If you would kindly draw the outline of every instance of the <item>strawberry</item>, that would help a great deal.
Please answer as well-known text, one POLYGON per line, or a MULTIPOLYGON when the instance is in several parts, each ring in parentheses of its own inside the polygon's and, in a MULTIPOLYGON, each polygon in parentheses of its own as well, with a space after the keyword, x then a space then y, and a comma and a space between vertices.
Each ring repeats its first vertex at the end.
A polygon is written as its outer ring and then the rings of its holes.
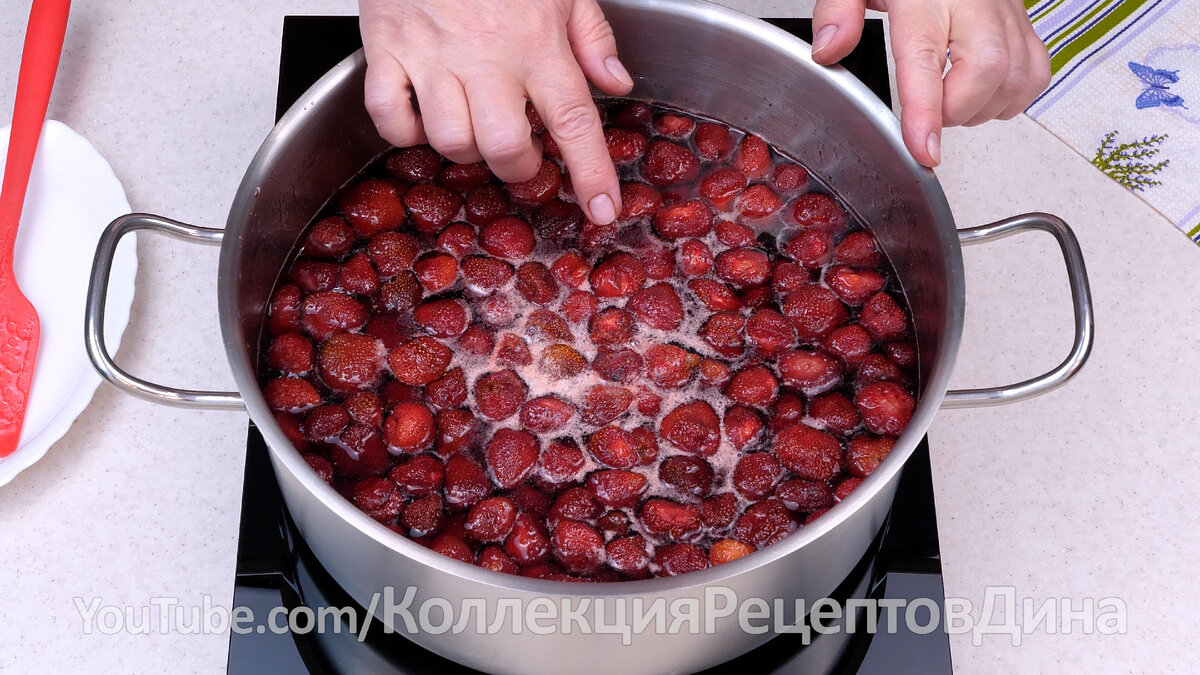
POLYGON ((447 557, 469 564, 474 564, 474 554, 470 545, 460 536, 456 534, 444 533, 435 536, 430 545, 430 549, 447 557))
POLYGON ((377 429, 363 424, 352 424, 346 428, 335 442, 338 449, 331 453, 331 459, 338 477, 345 479, 360 479, 375 475, 381 475, 387 471, 394 458, 387 450, 377 429))
POLYGON ((721 356, 732 358, 740 356, 744 350, 744 340, 743 333, 745 325, 745 320, 741 315, 731 312, 719 312, 714 314, 704 323, 699 332, 700 337, 721 356))
POLYGON ((497 185, 490 184, 476 187, 467 194, 465 205, 465 217, 468 222, 475 225, 484 225, 508 213, 511 206, 506 193, 497 185))
POLYGON ((859 417, 853 404, 843 394, 836 392, 830 392, 815 397, 810 401, 809 416, 829 433, 843 437, 859 426, 859 417))
POLYGON ((336 283, 336 287, 346 292, 362 295, 372 295, 377 291, 379 282, 378 276, 368 254, 364 253, 358 253, 345 262, 340 269, 336 283))
POLYGON ((837 263, 859 267, 874 267, 880 265, 883 260, 883 256, 878 248, 875 238, 867 231, 859 230, 846 235, 844 239, 837 245, 834 255, 834 259, 837 263))
POLYGON ((733 523, 739 509, 737 498, 733 493, 725 492, 704 499, 700 505, 700 513, 704 527, 711 532, 721 532, 727 530, 733 523))
POLYGON ((663 114, 654 119, 653 125, 654 129, 660 134, 673 139, 679 139, 686 138, 695 129, 695 123, 692 118, 684 115, 672 114, 663 114))
POLYGON ((669 389, 679 388, 687 384, 695 374, 700 362, 699 357, 677 346, 669 344, 657 344, 650 347, 645 354, 645 371, 648 377, 659 386, 669 389))
POLYGON ((825 281, 837 296, 846 304, 852 306, 860 306, 868 299, 883 288, 885 281, 884 277, 877 270, 868 268, 858 269, 843 265, 835 265, 826 272, 825 281))
POLYGON ((824 349, 830 353, 838 357, 851 368, 857 367, 869 353, 871 346, 871 338, 864 328, 856 324, 852 324, 836 329, 824 339, 824 349))
POLYGON ((264 397, 269 407, 273 410, 282 412, 297 413, 303 412, 317 406, 321 403, 321 397, 311 383, 303 379, 287 377, 281 377, 270 380, 264 389, 264 397))
POLYGON ((699 533, 702 526, 700 510, 695 505, 683 504, 660 498, 652 498, 645 502, 639 514, 639 519, 645 532, 665 539, 686 540, 694 537, 699 533))
POLYGON ((489 327, 498 329, 510 326, 517 320, 517 309, 509 295, 495 294, 485 300, 476 307, 478 318, 489 327))
POLYGON ((603 562, 604 546, 604 539, 595 529, 585 524, 573 521, 564 521, 555 528, 551 540, 551 549, 556 559, 568 570, 582 574, 590 574, 599 570, 603 562))
POLYGON ((543 349, 539 361, 539 371, 554 380, 569 379, 579 374, 587 365, 587 360, 573 348, 564 344, 552 344, 543 349))
POLYGON ((462 300, 448 299, 427 301, 416 307, 413 314, 414 320, 432 336, 442 338, 457 337, 466 330, 469 320, 466 304, 462 300))
POLYGON ((278 287, 273 294, 268 309, 268 329, 271 335, 278 335, 289 332, 297 332, 301 330, 301 307, 303 299, 303 294, 300 288, 293 284, 285 284, 278 287))
POLYGON ((465 403, 467 395, 467 385, 463 368, 454 368, 445 375, 425 386, 425 397, 428 404, 433 408, 435 412, 459 407, 465 403))
POLYGON ((466 510, 487 496, 490 490, 487 476, 481 468, 472 460, 461 454, 456 454, 447 460, 444 467, 444 492, 447 505, 453 510, 466 510))
POLYGON ((359 302, 346 294, 335 292, 317 292, 306 297, 301 307, 301 323, 304 329, 309 335, 318 340, 326 340, 338 333, 357 330, 364 326, 368 316, 367 309, 359 302))
POLYGON ((801 421, 804 415, 804 399, 800 396, 793 392, 785 390, 781 393, 771 414, 768 418, 768 429, 772 434, 776 434, 783 429, 801 421))
POLYGON ((654 562, 659 568, 663 576, 673 576, 701 570, 708 567, 708 556, 702 548, 694 544, 680 543, 673 543, 656 548, 654 562))
POLYGON ((714 472, 710 464, 704 459, 691 455, 675 455, 664 460, 659 466, 659 477, 662 482, 676 490, 688 500, 706 497, 711 491, 715 476, 714 472))
POLYGON ((466 164, 452 164, 444 169, 438 174, 435 182, 445 188, 461 194, 465 194, 496 179, 484 162, 466 164))
POLYGON ((343 394, 349 394, 359 390, 372 389, 379 385, 385 356, 388 352, 377 338, 358 334, 342 333, 333 336, 323 343, 320 350, 318 366, 321 379, 331 390, 343 394))
POLYGON ((436 176, 441 169, 443 160, 440 154, 427 145, 422 145, 394 150, 385 160, 385 167, 388 173, 403 181, 414 183, 431 180, 436 176))
POLYGON ((757 184, 749 187, 737 198, 736 208, 743 217, 753 219, 759 219, 772 215, 782 207, 782 201, 769 187, 763 184, 757 184))
POLYGON ((306 237, 302 252, 306 255, 317 258, 333 260, 340 260, 349 252, 354 243, 355 233, 344 218, 337 216, 331 216, 322 219, 313 225, 306 237))
POLYGON ((336 287, 336 283, 340 268, 336 263, 330 262, 300 259, 295 263, 289 273, 289 279, 307 293, 322 292, 329 291, 336 287))
POLYGON ((666 246, 650 245, 640 249, 637 254, 642 263, 648 279, 659 281, 673 277, 675 270, 675 254, 673 249, 666 246))
POLYGON ((476 241, 476 234, 474 229, 471 225, 464 223, 455 223, 446 228, 436 239, 437 248, 457 258, 461 257, 473 249, 476 241))
POLYGON ((334 478, 334 472, 332 464, 329 460, 324 457, 310 453, 302 455, 305 460, 321 480, 332 485, 334 478))
POLYGON ((476 563, 479 567, 502 573, 515 575, 519 572, 520 567, 512 558, 508 556, 500 546, 490 545, 481 550, 477 558, 476 563))
POLYGON ((463 333, 459 338, 458 345, 465 353, 477 355, 489 355, 493 352, 494 340, 490 331, 478 324, 471 324, 463 333))
POLYGON ((828 263, 832 255, 832 236, 827 232, 820 229, 805 229, 788 239, 783 248, 783 252, 806 269, 817 269, 828 263))
POLYGON ((626 309, 651 328, 667 331, 677 329, 684 317, 684 311, 680 300, 673 287, 666 283, 659 283, 635 292, 626 305, 626 309))
POLYGON ((361 510, 374 519, 385 524, 396 520, 405 507, 404 500, 395 484, 385 478, 371 477, 362 480, 355 484, 351 501, 361 510))
POLYGON ((457 276, 458 268, 458 261, 452 256, 445 253, 432 253, 421 257, 413 264, 413 271, 423 287, 432 294, 451 288, 457 276))
POLYGON ((828 481, 841 470, 842 449, 840 443, 833 437, 826 433, 802 424, 794 424, 781 430, 777 435, 775 440, 774 453, 784 467, 800 478, 816 481, 828 481))
POLYGON ((736 403, 761 408, 768 408, 774 403, 778 395, 779 387, 777 380, 770 370, 763 366, 751 366, 741 371, 735 375, 725 389, 725 396, 736 403))
POLYGON ((516 290, 529 302, 541 305, 548 305, 556 299, 558 294, 558 286, 550 270, 543 264, 539 262, 526 262, 519 267, 517 271, 516 290))
POLYGON ((399 464, 390 471, 388 476, 400 489, 406 495, 412 497, 421 497, 440 492, 444 479, 444 467, 442 462, 436 458, 429 455, 425 454, 415 456, 399 464))
POLYGON ((516 516, 513 527, 504 544, 504 550, 519 564, 523 566, 531 566, 544 560, 550 551, 550 540, 543 527, 536 516, 527 512, 522 512, 516 516))
POLYGON ((785 294, 806 285, 811 280, 809 272, 800 264, 787 260, 775 260, 772 267, 771 288, 777 294, 785 294))
POLYGON ((887 292, 879 292, 865 302, 859 316, 859 323, 874 340, 884 342, 898 339, 906 336, 908 330, 906 314, 899 304, 887 292))
POLYGON ((625 106, 614 118, 613 122, 616 126, 633 131, 646 131, 653 121, 654 113, 646 102, 634 101, 625 106))
POLYGON ((814 228, 826 231, 836 237, 845 231, 850 225, 849 216, 843 207, 830 195, 816 192, 810 192, 801 195, 793 201, 791 211, 792 219, 800 226, 806 228, 814 228))
POLYGON ((592 318, 596 314, 598 307, 598 300, 594 295, 586 291, 578 290, 571 292, 563 302, 561 308, 563 315, 570 321, 576 323, 592 318))
POLYGON ((606 545, 607 564, 619 572, 635 579, 647 577, 650 560, 645 539, 640 535, 633 535, 614 539, 606 545))
POLYGON ((403 202, 411 217, 415 229, 422 234, 434 235, 440 232, 455 216, 462 205, 462 198, 457 194, 437 185, 427 184, 419 184, 408 188, 403 197, 403 202))
POLYGON ((502 428, 496 431, 486 445, 484 450, 488 468, 496 484, 502 488, 512 488, 526 479, 531 473, 538 459, 540 448, 537 438, 527 431, 502 428))
POLYGON ((643 362, 642 358, 637 352, 627 348, 611 348, 601 347, 592 363, 592 368, 603 380, 620 383, 634 381, 641 372, 643 362))
POLYGON ((865 434, 859 434, 850 439, 847 446, 846 461, 847 470, 851 475, 862 478, 869 476, 887 456, 894 446, 896 438, 887 436, 873 436, 865 434))
POLYGON ((592 272, 589 279, 593 291, 597 297, 619 297, 630 296, 644 285, 646 276, 643 266, 635 257, 627 253, 617 253, 600 261, 592 272))
POLYGON ((873 383, 884 381, 891 381, 903 385, 907 383, 907 378, 898 365, 883 355, 876 353, 870 353, 862 360, 855 375, 855 388, 859 389, 873 383))
POLYGON ((622 511, 616 510, 612 510, 597 519, 597 527, 607 538, 611 535, 613 537, 623 537, 628 535, 630 528, 630 518, 622 511))
POLYGON ((616 426, 605 426, 588 437, 586 444, 588 451, 596 461, 605 466, 613 468, 626 469, 635 466, 640 462, 635 440, 631 433, 616 426))
POLYGON ((715 268, 717 276, 739 289, 765 284, 769 280, 771 270, 770 261, 766 253, 756 248, 743 247, 727 250, 718 255, 715 260, 715 268))
POLYGON ((523 426, 530 431, 537 433, 546 433, 559 430, 566 426, 575 415, 575 409, 571 404, 553 395, 547 395, 527 401, 522 406, 520 412, 520 419, 523 426))
POLYGON ((717 240, 724 245, 732 247, 739 247, 750 246, 754 244, 756 236, 754 230, 745 225, 731 221, 721 221, 716 224, 715 229, 717 240))
POLYGON ((364 392, 360 391, 349 396, 343 402, 343 406, 353 421, 371 426, 380 426, 383 419, 383 405, 379 396, 372 392, 364 392))
POLYGON ((700 180, 698 188, 699 194, 711 202, 716 209, 722 211, 726 210, 737 196, 746 188, 748 182, 746 176, 737 168, 726 166, 712 170, 700 180))
POLYGON ((392 407, 401 403, 425 403, 423 389, 419 387, 403 383, 397 380, 391 380, 384 383, 378 390, 382 403, 388 407, 392 407))
POLYGON ((735 312, 743 307, 743 302, 737 294, 724 284, 710 279, 693 279, 687 283, 687 287, 699 302, 713 312, 735 312))
POLYGON ((738 492, 748 499, 754 501, 760 500, 771 495, 774 491, 776 485, 783 475, 783 467, 775 456, 768 452, 756 452, 742 456, 735 467, 732 477, 732 483, 738 492))
POLYGON ((909 369, 913 368, 917 362, 917 352, 916 347, 911 341, 892 341, 885 343, 882 347, 883 353, 890 359, 902 368, 909 369))
MULTIPOLYGON (((378 302, 379 306, 386 311, 398 313, 411 311, 420 300, 424 291, 414 272, 406 271, 401 273, 391 280, 383 283, 379 288, 378 302)), ((376 315, 371 322, 380 317, 376 315)))
POLYGON ((503 497, 489 497, 478 502, 470 508, 464 527, 466 535, 483 543, 502 541, 506 538, 513 527, 517 513, 516 508, 511 501, 503 497))
POLYGON ((811 481, 797 478, 784 482, 776 491, 776 496, 790 511, 807 512, 812 512, 831 507, 835 503, 832 491, 827 483, 811 481))
POLYGON ((848 477, 841 480, 834 488, 834 497, 836 501, 840 502, 847 498, 851 492, 857 488, 861 484, 863 479, 855 477, 848 477))
POLYGON ((836 359, 825 353, 808 350, 796 350, 783 353, 777 361, 777 369, 784 384, 798 389, 807 396, 814 396, 839 386, 842 381, 842 367, 836 359))
POLYGON ((515 216, 503 216, 483 226, 479 235, 479 245, 486 251, 495 256, 512 260, 524 259, 532 252, 535 244, 533 229, 525 220, 515 216))
POLYGON ((877 434, 899 436, 907 426, 915 407, 915 399, 904 388, 895 382, 884 381, 868 385, 859 390, 854 399, 854 403, 865 426, 871 431, 877 434))
POLYGON ((565 521, 572 521, 583 522, 594 521, 600 514, 602 510, 589 490, 584 487, 570 487, 558 495, 546 518, 547 524, 553 528, 565 521))
POLYGON ((756 442, 763 432, 764 428, 763 421, 755 411, 748 407, 736 405, 727 408, 723 422, 725 436, 733 446, 739 450, 743 450, 756 442))
POLYGON ((512 370, 501 370, 483 375, 476 380, 474 388, 476 407, 479 413, 486 418, 496 421, 502 421, 516 413, 527 398, 528 388, 524 381, 512 370))
POLYGON ((645 152, 647 143, 646 135, 633 131, 626 130, 618 127, 610 127, 604 131, 604 135, 609 154, 614 162, 628 161, 641 158, 645 152))
POLYGON ((766 176, 770 169, 771 161, 771 155, 769 147, 763 139, 757 136, 746 135, 734 156, 733 165, 750 178, 756 178, 766 176))
POLYGON ((808 173, 806 169, 799 165, 788 162, 781 162, 775 168, 772 174, 771 181, 777 190, 784 192, 790 192, 806 186, 808 182, 808 173))
MULTIPOLYGON (((539 460, 538 479, 554 486, 564 485, 576 481, 585 464, 585 459, 582 451, 572 439, 562 439, 551 442, 542 453, 539 460)), ((570 412, 572 416, 574 412, 572 408, 570 412)))
POLYGON ((792 323, 801 342, 811 342, 819 340, 848 321, 848 312, 846 308, 830 290, 817 284, 810 284, 788 294, 784 299, 783 313, 792 323))
POLYGON ((751 505, 738 518, 733 528, 732 533, 736 539, 753 545, 759 548, 775 543, 793 532, 797 527, 786 507, 779 499, 770 498, 751 505))
POLYGON ((560 169, 553 161, 546 159, 535 176, 531 179, 523 182, 506 184, 506 188, 513 203, 519 206, 531 207, 547 203, 557 196, 562 186, 562 175, 560 169))
POLYGON ((435 420, 437 426, 435 450, 441 457, 449 457, 457 454, 472 446, 476 439, 478 430, 478 422, 474 415, 465 409, 455 409, 441 412, 436 415, 435 420))
POLYGON ((646 151, 642 167, 644 176, 651 185, 662 187, 689 182, 695 179, 699 172, 699 163, 695 155, 687 147, 673 142, 657 139, 650 142, 646 151))
POLYGON ((589 220, 584 222, 579 232, 579 239, 578 246, 581 251, 589 255, 606 254, 613 251, 619 230, 619 225, 615 223, 600 225, 589 220))
POLYGON ((568 252, 557 258, 551 267, 551 272, 555 280, 567 287, 573 289, 578 288, 588 277, 590 270, 586 262, 578 253, 568 252))
POLYGON ((405 209, 395 185, 388 181, 376 179, 367 179, 352 186, 343 193, 339 203, 347 221, 359 236, 368 238, 380 232, 398 229, 405 221, 405 209))
POLYGON ((679 269, 686 277, 696 277, 706 275, 712 270, 714 259, 711 251, 706 244, 696 239, 689 239, 680 244, 679 263, 679 269))
POLYGON ((709 551, 709 563, 713 566, 733 561, 746 556, 755 551, 754 547, 737 540, 728 538, 715 541, 709 551))
POLYGON ((526 320, 525 331, 530 338, 537 340, 551 342, 570 342, 573 338, 569 324, 558 314, 549 310, 539 309, 533 311, 526 320))
POLYGON ((701 360, 699 368, 701 382, 708 387, 721 387, 729 381, 730 377, 730 372, 728 366, 721 362, 710 358, 705 358, 701 360))
POLYGON ((313 409, 305 416, 303 424, 303 438, 310 441, 324 443, 332 443, 350 423, 350 416, 344 407, 339 405, 322 405, 313 409))
POLYGON ((536 234, 543 239, 566 246, 574 242, 584 224, 584 214, 578 205, 557 199, 552 199, 538 208, 532 216, 531 223, 536 234))
POLYGON ((462 272, 468 290, 480 296, 487 295, 503 286, 514 276, 514 270, 509 263, 489 256, 477 255, 465 257, 462 261, 462 272))
POLYGON ((616 308, 608 308, 594 315, 589 323, 589 331, 592 342, 597 345, 617 345, 625 343, 632 338, 635 318, 628 311, 616 308))
POLYGON ((716 452, 720 442, 720 421, 710 405, 703 401, 693 401, 679 406, 663 417, 660 426, 660 436, 682 451, 706 457, 716 452))
POLYGON ((452 350, 431 337, 419 337, 393 348, 388 355, 388 364, 397 381, 414 386, 420 386, 430 383, 444 374, 451 360, 452 350))
POLYGON ((764 355, 774 355, 792 346, 795 340, 795 332, 790 322, 780 313, 770 309, 759 308, 754 311, 746 321, 746 341, 764 355))
POLYGON ((418 403, 402 403, 395 407, 383 425, 383 437, 393 452, 404 453, 416 453, 431 447, 434 439, 434 418, 428 407, 418 403))
POLYGON ((662 397, 645 387, 638 388, 638 390, 635 401, 635 405, 639 413, 648 417, 656 417, 661 408, 662 397))
POLYGON ((305 376, 311 371, 314 359, 314 349, 312 343, 302 334, 295 332, 289 332, 278 336, 272 341, 268 350, 267 360, 270 367, 285 375, 305 376))
POLYGON ((620 193, 622 204, 622 210, 619 216, 618 221, 627 221, 652 214, 660 207, 662 198, 658 190, 647 184, 636 182, 623 182, 620 187, 620 193))
POLYGON ((713 215, 709 207, 699 201, 694 200, 662 207, 654 214, 653 219, 654 230, 660 237, 670 240, 694 237, 703 237, 711 231, 713 222, 713 215))
POLYGON ((587 486, 597 502, 608 508, 622 508, 636 505, 647 489, 648 481, 643 475, 622 469, 609 469, 594 472, 587 478, 587 486))
POLYGON ((411 268, 418 254, 418 242, 411 234, 403 232, 383 232, 372 237, 368 245, 368 252, 380 277, 385 279, 389 279, 411 268))
POLYGON ((582 408, 582 417, 585 422, 594 426, 605 426, 625 413, 633 402, 633 394, 629 389, 606 385, 595 385, 588 389, 585 395, 582 408))
POLYGON ((720 159, 726 156, 733 150, 734 141, 728 127, 718 123, 708 122, 701 122, 696 128, 694 140, 700 157, 710 161, 720 159))

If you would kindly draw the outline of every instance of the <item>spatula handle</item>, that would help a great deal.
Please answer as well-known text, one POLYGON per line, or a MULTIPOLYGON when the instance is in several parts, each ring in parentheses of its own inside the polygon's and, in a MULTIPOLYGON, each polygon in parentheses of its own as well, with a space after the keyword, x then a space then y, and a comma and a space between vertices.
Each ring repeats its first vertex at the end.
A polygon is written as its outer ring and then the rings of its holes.
POLYGON ((3 182, 0 186, 0 260, 5 265, 11 265, 11 255, 30 177, 30 173, 45 117, 62 48, 70 5, 70 0, 33 0, 23 50, 15 99, 13 119, 3 182))

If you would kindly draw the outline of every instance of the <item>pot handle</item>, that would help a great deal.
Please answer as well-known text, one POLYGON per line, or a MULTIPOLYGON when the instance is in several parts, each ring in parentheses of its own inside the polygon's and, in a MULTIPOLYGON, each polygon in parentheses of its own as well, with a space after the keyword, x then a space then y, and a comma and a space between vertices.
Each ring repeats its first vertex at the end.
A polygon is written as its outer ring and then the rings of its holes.
POLYGON ((953 390, 947 392, 942 403, 943 408, 979 407, 997 405, 1024 400, 1044 394, 1062 385, 1075 375, 1088 358, 1094 339, 1094 319, 1089 284, 1081 249, 1073 232, 1063 220, 1051 214, 1035 212, 1016 216, 985 225, 958 231, 960 242, 963 246, 994 241, 1022 231, 1037 230, 1048 232, 1057 240, 1065 260, 1074 314, 1075 332, 1073 344, 1069 354, 1057 367, 1043 374, 1012 385, 986 388, 953 390))
POLYGON ((88 354, 93 365, 102 377, 126 393, 154 402, 181 407, 230 410, 243 409, 244 405, 240 393, 180 389, 156 384, 129 374, 116 364, 105 344, 104 332, 105 306, 112 264, 117 245, 125 235, 138 230, 148 230, 188 242, 220 245, 224 230, 193 226, 157 216, 136 213, 122 216, 110 223, 99 239, 93 263, 85 310, 84 338, 88 354))

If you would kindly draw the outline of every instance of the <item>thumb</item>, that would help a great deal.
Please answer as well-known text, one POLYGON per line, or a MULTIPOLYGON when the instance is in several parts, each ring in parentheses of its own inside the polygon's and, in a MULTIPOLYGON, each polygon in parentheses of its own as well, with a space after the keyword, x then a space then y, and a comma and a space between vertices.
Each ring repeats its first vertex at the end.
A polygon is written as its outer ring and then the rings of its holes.
POLYGON ((633 86, 633 81, 617 56, 617 49, 612 29, 595 0, 577 0, 572 7, 567 26, 567 37, 576 60, 589 81, 608 94, 621 95, 629 93, 633 86))
POLYGON ((835 63, 848 55, 860 40, 864 24, 866 0, 818 0, 814 8, 813 25, 814 37, 812 45, 814 62, 824 65, 835 63))

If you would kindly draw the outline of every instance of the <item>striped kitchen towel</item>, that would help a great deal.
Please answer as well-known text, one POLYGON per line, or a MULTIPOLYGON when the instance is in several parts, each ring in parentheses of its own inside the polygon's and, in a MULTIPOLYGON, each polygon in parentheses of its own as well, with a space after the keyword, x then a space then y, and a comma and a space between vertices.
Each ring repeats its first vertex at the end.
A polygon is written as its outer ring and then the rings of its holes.
POLYGON ((1050 87, 1026 110, 1029 115, 1115 180, 1135 192, 1200 244, 1200 0, 1024 0, 1033 24, 1050 51, 1053 77, 1050 87))

